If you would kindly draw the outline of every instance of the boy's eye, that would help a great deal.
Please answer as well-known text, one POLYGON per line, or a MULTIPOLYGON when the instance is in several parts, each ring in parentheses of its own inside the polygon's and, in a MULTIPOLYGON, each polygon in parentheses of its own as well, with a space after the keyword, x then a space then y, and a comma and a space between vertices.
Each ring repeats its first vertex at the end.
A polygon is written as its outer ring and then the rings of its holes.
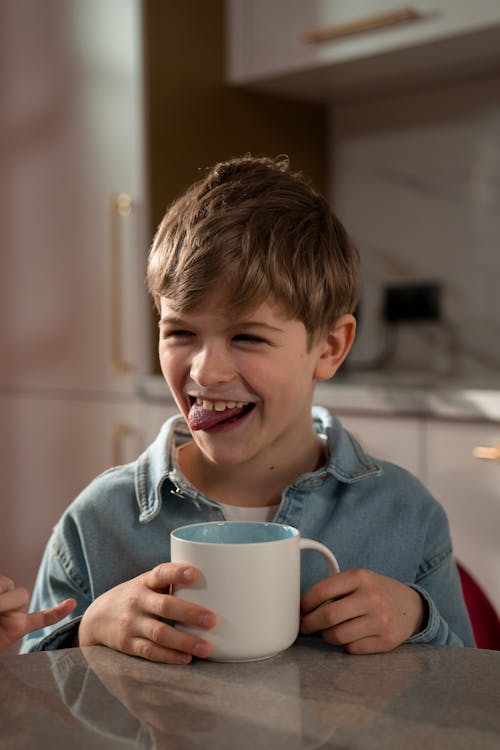
POLYGON ((188 330, 180 329, 171 329, 173 330, 166 329, 162 329, 162 339, 179 339, 188 338, 194 334, 188 330))
POLYGON ((237 341, 253 343, 266 343, 266 340, 261 337, 255 335, 249 334, 238 334, 233 337, 233 340, 237 341))

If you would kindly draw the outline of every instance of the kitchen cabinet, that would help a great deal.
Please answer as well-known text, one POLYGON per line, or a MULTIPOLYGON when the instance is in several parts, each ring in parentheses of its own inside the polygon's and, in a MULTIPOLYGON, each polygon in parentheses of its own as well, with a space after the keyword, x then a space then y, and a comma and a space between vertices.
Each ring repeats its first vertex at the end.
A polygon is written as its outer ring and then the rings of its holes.
POLYGON ((110 391, 131 392, 136 375, 150 368, 148 327, 149 309, 144 283, 148 237, 144 158, 141 26, 141 3, 137 0, 51 0, 47 2, 7 0, 0 5, 0 20, 3 67, 0 125, 0 151, 2 167, 0 179, 2 270, 0 282, 7 326, 2 326, 0 385, 18 388, 40 388, 81 392, 110 391))
POLYGON ((414 0, 409 7, 395 0, 227 0, 227 76, 230 83, 255 89, 308 99, 327 101, 333 98, 350 98, 403 87, 406 93, 411 86, 435 82, 445 82, 500 68, 500 4, 495 0, 414 0))
POLYGON ((461 423, 427 420, 425 437, 426 457, 425 483, 434 496, 440 500, 447 512, 456 556, 479 582, 496 606, 500 614, 500 461, 491 453, 490 459, 482 460, 473 457, 474 449, 478 447, 493 448, 500 445, 500 424, 483 422, 471 423, 461 423))
POLYGON ((141 422, 140 404, 134 399, 136 377, 150 369, 150 307, 144 283, 148 236, 144 154, 141 15, 141 0, 50 0, 46 2, 6 0, 0 4, 0 46, 2 50, 2 106, 0 110, 0 220, 2 325, 0 336, 0 437, 2 461, 2 522, 0 526, 0 571, 30 589, 50 530, 67 505, 94 476, 112 464, 131 460, 148 441, 141 422))
POLYGON ((0 526, 0 571, 14 578, 21 585, 31 588, 46 543, 54 525, 67 506, 94 477, 111 466, 128 462, 142 451, 148 440, 144 427, 145 422, 139 401, 132 398, 113 401, 106 397, 100 400, 79 397, 53 399, 40 396, 16 396, 0 397, 2 504, 2 522, 0 526))
POLYGON ((2 522, 0 526, 0 571, 15 578, 18 584, 31 588, 46 543, 53 527, 68 505, 93 478, 109 468, 135 460, 154 439, 164 421, 176 411, 174 403, 154 407, 138 398, 123 396, 97 398, 79 397, 53 399, 39 396, 22 396, 0 397, 0 473, 2 477, 2 522))

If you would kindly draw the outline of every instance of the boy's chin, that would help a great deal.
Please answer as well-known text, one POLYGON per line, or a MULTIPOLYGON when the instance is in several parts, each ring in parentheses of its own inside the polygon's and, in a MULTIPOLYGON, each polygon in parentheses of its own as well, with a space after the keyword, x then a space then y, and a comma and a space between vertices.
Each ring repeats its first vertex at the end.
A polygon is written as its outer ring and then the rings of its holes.
POLYGON ((215 467, 237 468, 249 460, 249 456, 237 445, 234 442, 226 446, 215 446, 208 444, 208 440, 203 438, 200 434, 195 432, 193 435, 193 440, 195 445, 195 449, 198 453, 199 457, 206 463, 215 467))

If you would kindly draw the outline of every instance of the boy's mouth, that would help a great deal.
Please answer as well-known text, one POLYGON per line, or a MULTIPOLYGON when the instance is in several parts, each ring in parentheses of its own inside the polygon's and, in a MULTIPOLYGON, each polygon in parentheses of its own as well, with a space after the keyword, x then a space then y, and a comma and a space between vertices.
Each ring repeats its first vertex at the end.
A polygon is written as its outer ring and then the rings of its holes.
POLYGON ((188 421, 190 429, 195 431, 200 430, 206 431, 218 428, 235 423, 248 414, 255 406, 255 402, 242 402, 218 400, 212 400, 197 398, 189 395, 190 406, 188 416, 188 421))

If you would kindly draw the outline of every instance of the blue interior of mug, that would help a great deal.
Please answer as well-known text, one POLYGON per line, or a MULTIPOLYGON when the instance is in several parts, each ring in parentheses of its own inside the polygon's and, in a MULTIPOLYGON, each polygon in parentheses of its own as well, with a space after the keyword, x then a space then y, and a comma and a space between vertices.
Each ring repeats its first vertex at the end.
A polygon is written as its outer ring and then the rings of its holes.
POLYGON ((179 528, 172 532, 174 536, 180 539, 193 542, 221 544, 242 544, 272 542, 290 538, 297 535, 297 530, 290 526, 272 523, 260 522, 210 522, 199 524, 195 524, 179 528))

